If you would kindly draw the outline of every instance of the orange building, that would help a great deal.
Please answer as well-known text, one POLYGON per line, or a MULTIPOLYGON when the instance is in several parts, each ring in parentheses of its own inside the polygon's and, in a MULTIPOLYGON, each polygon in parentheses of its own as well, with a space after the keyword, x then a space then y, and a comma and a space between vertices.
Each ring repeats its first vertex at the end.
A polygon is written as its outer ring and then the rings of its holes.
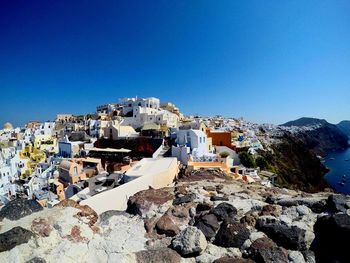
POLYGON ((231 134, 230 132, 220 131, 213 131, 209 129, 207 129, 206 132, 208 137, 212 138, 212 145, 217 146, 225 146, 231 149, 234 149, 234 146, 232 145, 231 138, 231 134))
POLYGON ((77 184, 78 182, 86 180, 98 174, 103 171, 100 159, 87 157, 89 158, 74 158, 70 160, 62 160, 59 166, 59 174, 57 182, 55 183, 56 187, 56 192, 59 197, 59 200, 62 200, 66 198, 66 189, 71 185, 77 184))

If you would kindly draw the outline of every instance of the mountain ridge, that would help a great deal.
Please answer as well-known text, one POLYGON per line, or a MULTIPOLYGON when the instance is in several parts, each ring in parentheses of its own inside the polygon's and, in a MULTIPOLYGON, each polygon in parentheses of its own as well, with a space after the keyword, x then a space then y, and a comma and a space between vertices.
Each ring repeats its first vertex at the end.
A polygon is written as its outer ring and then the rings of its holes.
POLYGON ((320 119, 311 117, 302 117, 300 118, 295 120, 289 121, 285 123, 280 125, 281 126, 290 127, 294 126, 299 127, 307 126, 320 125, 330 124, 329 122, 324 119, 320 119))
POLYGON ((344 120, 337 124, 337 127, 344 133, 349 137, 350 137, 350 120, 344 120))

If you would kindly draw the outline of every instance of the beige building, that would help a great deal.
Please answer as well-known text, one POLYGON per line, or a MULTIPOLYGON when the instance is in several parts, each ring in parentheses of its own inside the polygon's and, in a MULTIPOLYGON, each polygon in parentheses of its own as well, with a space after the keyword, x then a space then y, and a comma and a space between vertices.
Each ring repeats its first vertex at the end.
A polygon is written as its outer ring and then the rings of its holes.
POLYGON ((115 140, 119 138, 131 137, 135 137, 139 136, 139 132, 138 134, 133 127, 129 126, 123 126, 118 123, 114 122, 111 122, 105 127, 104 132, 104 137, 107 138, 115 140))
POLYGON ((58 114, 56 118, 56 122, 69 122, 74 120, 77 118, 74 115, 70 114, 58 114))

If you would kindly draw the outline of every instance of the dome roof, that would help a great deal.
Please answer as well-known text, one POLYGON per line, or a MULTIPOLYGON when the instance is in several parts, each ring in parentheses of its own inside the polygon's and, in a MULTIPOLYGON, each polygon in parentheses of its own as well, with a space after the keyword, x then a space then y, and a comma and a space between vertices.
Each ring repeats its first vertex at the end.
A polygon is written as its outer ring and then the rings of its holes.
POLYGON ((3 128, 6 129, 13 129, 13 127, 11 123, 8 122, 4 124, 3 128))

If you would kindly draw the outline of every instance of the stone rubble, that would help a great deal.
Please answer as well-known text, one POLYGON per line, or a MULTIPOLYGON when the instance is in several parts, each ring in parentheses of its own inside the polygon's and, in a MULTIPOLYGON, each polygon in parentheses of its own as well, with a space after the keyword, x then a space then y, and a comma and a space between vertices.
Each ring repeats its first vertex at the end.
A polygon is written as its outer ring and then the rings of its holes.
POLYGON ((67 200, 50 209, 41 209, 35 201, 28 202, 20 199, 3 207, 0 213, 0 262, 29 262, 33 263, 54 262, 178 262, 184 263, 195 262, 201 263, 218 262, 282 262, 293 263, 336 262, 350 262, 350 253, 347 247, 350 242, 350 234, 349 197, 328 192, 309 194, 298 191, 275 188, 267 188, 257 184, 249 184, 239 181, 226 180, 221 178, 201 180, 194 180, 177 181, 174 187, 144 190, 131 197, 126 211, 108 211, 98 215, 89 207, 80 205, 74 201, 67 200))

